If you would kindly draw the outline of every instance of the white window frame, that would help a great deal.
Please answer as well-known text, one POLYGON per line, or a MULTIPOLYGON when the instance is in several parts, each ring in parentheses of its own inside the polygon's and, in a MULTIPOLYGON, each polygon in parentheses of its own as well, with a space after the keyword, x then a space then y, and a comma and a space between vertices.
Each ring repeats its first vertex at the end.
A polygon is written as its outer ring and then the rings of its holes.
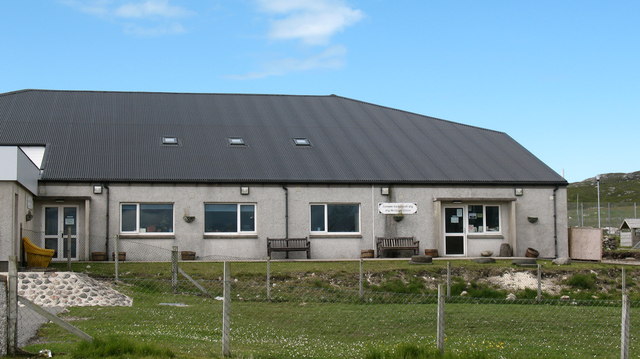
POLYGON ((120 214, 119 233, 124 234, 136 234, 153 236, 162 235, 168 235, 175 234, 175 204, 171 202, 125 202, 120 204, 120 214), (170 204, 172 207, 172 227, 173 231, 169 232, 140 232, 140 205, 144 205, 146 204, 170 204), (122 231, 122 208, 126 205, 136 205, 136 231, 122 231))
POLYGON ((205 214, 203 222, 205 232, 203 233, 206 235, 250 235, 257 234, 258 230, 258 226, 257 203, 226 202, 205 202, 203 208, 205 214), (236 224, 239 231, 233 232, 206 232, 206 205, 236 205, 236 224), (253 206, 254 210, 254 231, 242 231, 241 226, 241 205, 249 205, 253 206))
POLYGON ((362 230, 361 211, 361 203, 334 203, 328 202, 326 203, 309 203, 309 219, 308 228, 310 228, 310 234, 314 235, 318 234, 325 235, 357 235, 361 234, 362 230), (329 232, 328 229, 329 228, 328 221, 328 215, 327 206, 330 205, 357 205, 358 209, 358 232, 329 232), (320 206, 321 204, 324 208, 324 231, 315 231, 311 230, 311 210, 312 206, 320 206))
POLYGON ((502 210, 501 205, 497 204, 471 203, 473 204, 468 204, 465 210, 466 212, 465 220, 466 230, 467 233, 473 235, 487 235, 502 234, 502 210), (469 231, 469 206, 482 206, 483 222, 483 231, 473 232, 469 231), (486 211, 486 206, 497 207, 498 209, 498 225, 499 231, 487 231, 486 218, 487 220, 486 211))

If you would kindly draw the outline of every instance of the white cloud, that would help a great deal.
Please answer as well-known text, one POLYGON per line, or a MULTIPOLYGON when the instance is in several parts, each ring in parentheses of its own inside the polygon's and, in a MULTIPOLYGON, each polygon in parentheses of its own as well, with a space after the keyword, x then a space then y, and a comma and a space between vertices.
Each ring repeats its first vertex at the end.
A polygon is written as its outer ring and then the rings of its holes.
POLYGON ((112 2, 111 0, 60 0, 60 3, 76 9, 82 12, 93 15, 98 16, 107 16, 109 13, 109 7, 112 2))
POLYGON ((127 34, 143 37, 151 37, 165 35, 178 34, 185 33, 186 29, 182 25, 178 23, 174 23, 170 24, 166 24, 155 26, 142 26, 134 24, 125 24, 123 30, 127 34))
POLYGON ((276 16, 277 18, 271 20, 271 25, 268 36, 272 39, 285 40, 298 40, 311 45, 321 45, 328 44, 332 36, 361 20, 364 16, 362 11, 348 6, 341 0, 257 0, 262 11, 276 16))
POLYGON ((320 53, 303 59, 291 58, 284 58, 266 64, 262 71, 248 73, 241 75, 231 75, 226 77, 237 80, 247 80, 264 78, 272 76, 280 76, 288 73, 306 71, 317 69, 335 69, 343 67, 345 62, 345 58, 347 50, 344 46, 336 45, 328 48, 320 53))
POLYGON ((182 7, 169 4, 169 0, 148 0, 143 2, 133 3, 127 3, 118 7, 114 10, 114 14, 119 17, 132 18, 163 17, 182 17, 191 15, 192 12, 182 7))
POLYGON ((186 17, 194 14, 194 12, 179 6, 172 5, 169 0, 146 0, 142 1, 122 0, 58 0, 63 4, 71 7, 85 13, 103 18, 110 19, 121 25, 124 33, 137 36, 156 36, 185 33, 187 29, 180 23, 169 20, 180 17, 186 17), (126 23, 120 21, 124 19, 128 19, 126 23))

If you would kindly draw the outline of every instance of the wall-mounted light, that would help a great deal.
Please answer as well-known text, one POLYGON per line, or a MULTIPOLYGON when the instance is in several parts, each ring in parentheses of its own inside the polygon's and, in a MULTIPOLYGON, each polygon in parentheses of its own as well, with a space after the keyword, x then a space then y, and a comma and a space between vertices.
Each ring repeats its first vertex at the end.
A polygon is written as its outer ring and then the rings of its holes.
POLYGON ((523 188, 515 188, 514 190, 515 196, 523 196, 524 192, 523 188))
POLYGON ((459 200, 455 200, 457 201, 452 201, 453 204, 462 204, 463 202, 459 200))
POLYGON ((388 195, 390 194, 390 188, 388 187, 381 187, 381 195, 389 196, 388 195))
POLYGON ((247 186, 242 186, 241 185, 240 190, 241 195, 249 195, 249 187, 247 186))
POLYGON ((96 194, 102 194, 103 190, 103 186, 99 184, 97 185, 93 185, 93 193, 96 194))

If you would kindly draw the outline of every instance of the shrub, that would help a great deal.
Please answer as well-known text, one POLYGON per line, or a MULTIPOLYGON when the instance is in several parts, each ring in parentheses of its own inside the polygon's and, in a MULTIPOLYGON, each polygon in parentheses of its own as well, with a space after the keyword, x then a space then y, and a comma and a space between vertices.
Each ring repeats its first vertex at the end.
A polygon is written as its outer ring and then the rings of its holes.
POLYGON ((110 358, 174 358, 175 354, 168 349, 160 348, 154 345, 136 342, 131 341, 127 339, 115 337, 109 337, 106 339, 95 339, 91 342, 80 342, 71 353, 71 357, 75 359, 110 358))
POLYGON ((388 350, 371 349, 364 359, 438 359, 442 358, 447 359, 484 359, 489 357, 484 353, 479 352, 459 353, 446 353, 443 357, 436 348, 412 344, 400 344, 388 350))
POLYGON ((581 273, 575 273, 571 278, 567 279, 566 284, 567 284, 575 288, 584 289, 596 289, 596 278, 595 274, 591 273, 587 274, 581 273))

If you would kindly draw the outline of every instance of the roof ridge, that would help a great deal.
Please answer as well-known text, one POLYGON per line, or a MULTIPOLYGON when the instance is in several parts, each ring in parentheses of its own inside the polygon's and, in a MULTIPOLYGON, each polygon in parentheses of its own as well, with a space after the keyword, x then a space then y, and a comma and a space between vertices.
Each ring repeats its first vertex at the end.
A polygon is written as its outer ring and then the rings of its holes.
POLYGON ((462 123, 443 119, 414 112, 386 106, 364 101, 336 95, 330 95, 329 97, 333 96, 338 98, 360 103, 377 107, 404 113, 434 120, 467 127, 501 134, 507 134, 503 131, 499 131, 477 126, 462 123))
POLYGON ((49 89, 22 89, 20 90, 12 91, 4 93, 0 93, 0 96, 11 95, 19 93, 32 91, 37 92, 51 92, 84 93, 119 93, 142 94, 162 94, 185 95, 208 95, 231 96, 260 96, 293 97, 331 97, 337 95, 324 95, 292 94, 281 94, 247 93, 227 93, 205 92, 183 92, 161 91, 125 91, 103 90, 71 90, 49 89))

